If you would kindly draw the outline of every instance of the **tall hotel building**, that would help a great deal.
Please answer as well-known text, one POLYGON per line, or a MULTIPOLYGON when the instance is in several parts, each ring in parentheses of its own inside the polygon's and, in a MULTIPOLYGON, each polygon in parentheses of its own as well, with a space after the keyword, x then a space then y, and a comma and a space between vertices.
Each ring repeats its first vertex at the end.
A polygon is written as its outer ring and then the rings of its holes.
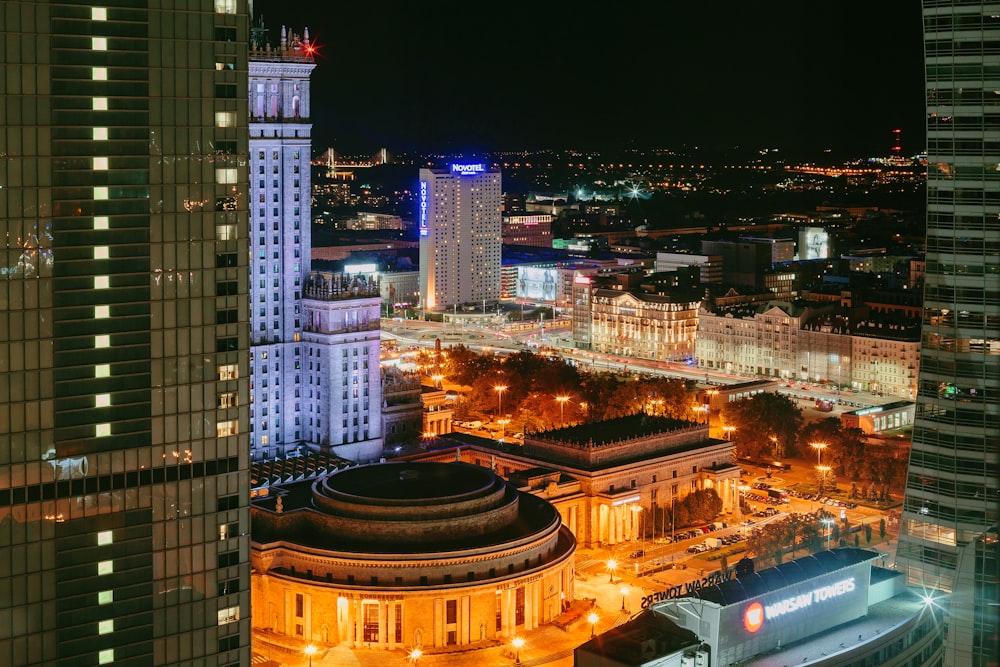
POLYGON ((945 611, 944 664, 958 666, 997 665, 1000 642, 998 635, 998 579, 1000 564, 997 526, 1000 509, 1000 262, 1000 81, 1000 3, 923 0, 928 128, 928 208, 925 298, 917 407, 896 565, 905 571, 909 584, 934 594, 945 611))
POLYGON ((314 273, 310 270, 311 240, 311 170, 310 76, 316 64, 307 28, 300 37, 282 28, 277 47, 261 43, 264 31, 255 28, 249 61, 250 237, 250 302, 251 338, 250 447, 254 460, 284 456, 304 446, 365 463, 382 454, 380 351, 380 296, 376 276, 314 273))
POLYGON ((423 306, 430 310, 441 310, 468 303, 496 302, 501 296, 501 210, 502 204, 501 173, 483 164, 452 164, 446 169, 420 169, 418 197, 420 292, 423 306))
POLYGON ((246 0, 202 0, 198 2, 5 0, 0 7, 3 22, 0 115, 0 403, 0 665, 249 665, 248 410, 249 371, 246 108, 248 22, 246 0))

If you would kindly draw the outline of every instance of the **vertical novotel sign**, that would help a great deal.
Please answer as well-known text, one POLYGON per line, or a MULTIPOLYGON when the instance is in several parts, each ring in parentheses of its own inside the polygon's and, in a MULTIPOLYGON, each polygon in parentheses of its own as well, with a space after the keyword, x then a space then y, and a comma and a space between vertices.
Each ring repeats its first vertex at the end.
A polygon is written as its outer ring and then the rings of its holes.
POLYGON ((483 164, 479 163, 480 164, 451 164, 450 169, 451 173, 466 176, 470 176, 485 173, 487 167, 483 164))
POLYGON ((429 232, 428 225, 428 183, 425 181, 419 181, 419 236, 428 236, 429 232))

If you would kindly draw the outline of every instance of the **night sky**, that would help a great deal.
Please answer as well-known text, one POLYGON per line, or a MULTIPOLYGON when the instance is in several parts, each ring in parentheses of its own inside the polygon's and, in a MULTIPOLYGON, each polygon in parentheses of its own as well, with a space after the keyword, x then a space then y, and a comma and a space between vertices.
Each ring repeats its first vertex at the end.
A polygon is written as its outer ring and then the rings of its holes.
POLYGON ((892 144, 892 129, 902 128, 904 155, 924 149, 922 41, 919 3, 900 0, 801 2, 680 2, 602 3, 596 12, 582 3, 572 13, 546 2, 355 2, 254 0, 255 16, 262 16, 274 43, 283 24, 296 31, 307 25, 320 53, 312 81, 315 149, 331 144, 341 153, 373 153, 383 145, 392 152, 415 151, 433 152, 578 148, 586 149, 667 148, 682 146, 777 148, 807 152, 833 148, 840 155, 885 155, 892 144))

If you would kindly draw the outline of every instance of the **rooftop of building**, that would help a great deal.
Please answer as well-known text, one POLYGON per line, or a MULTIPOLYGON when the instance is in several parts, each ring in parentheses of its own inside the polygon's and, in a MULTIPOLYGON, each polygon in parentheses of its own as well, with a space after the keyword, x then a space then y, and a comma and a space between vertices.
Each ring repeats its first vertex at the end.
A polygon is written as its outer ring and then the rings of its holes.
POLYGON ((626 623, 611 629, 579 646, 576 650, 580 652, 606 656, 614 656, 615 662, 607 664, 626 665, 646 664, 657 657, 663 656, 698 647, 702 643, 694 632, 678 626, 668 619, 654 612, 648 610, 638 614, 626 623))
POLYGON ((854 548, 840 548, 832 550, 823 551, 756 572, 749 572, 718 584, 700 587, 684 597, 698 598, 724 606, 735 604, 860 563, 881 558, 882 554, 876 551, 854 548))

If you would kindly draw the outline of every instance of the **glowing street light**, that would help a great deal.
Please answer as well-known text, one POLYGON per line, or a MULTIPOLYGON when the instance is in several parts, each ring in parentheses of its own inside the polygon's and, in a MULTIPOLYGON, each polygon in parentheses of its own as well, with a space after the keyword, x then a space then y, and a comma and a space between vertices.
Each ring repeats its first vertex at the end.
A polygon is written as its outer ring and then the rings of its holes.
POLYGON ((492 388, 497 392, 498 396, 498 407, 497 416, 499 417, 502 413, 502 399, 503 393, 509 388, 505 385, 497 385, 492 388))
POLYGON ((445 376, 440 374, 435 374, 437 375, 433 375, 431 379, 435 382, 435 386, 440 389, 442 386, 442 382, 445 376))
POLYGON ((613 575, 617 566, 617 562, 613 559, 609 559, 606 565, 609 572, 609 582, 613 583, 613 575))
POLYGON ((621 611, 625 613, 627 609, 626 606, 626 597, 629 591, 628 587, 623 586, 620 590, 622 597, 622 606, 621 611))
POLYGON ((828 447, 827 443, 817 442, 813 442, 808 445, 813 448, 817 451, 817 466, 821 464, 821 456, 824 449, 828 447))
POLYGON ((408 657, 409 661, 415 665, 417 665, 422 654, 422 650, 418 647, 413 649, 409 652, 408 657))
POLYGON ((736 428, 735 426, 723 426, 722 428, 725 434, 727 442, 732 439, 732 433, 735 432, 736 428))
POLYGON ((591 612, 588 616, 587 620, 592 626, 591 638, 595 637, 596 624, 597 624, 599 620, 599 615, 595 612, 591 612))
POLYGON ((698 423, 702 423, 702 415, 706 415, 708 410, 707 406, 701 405, 692 406, 692 410, 696 412, 699 416, 698 419, 698 423))
POLYGON ((831 518, 821 518, 821 524, 827 526, 827 550, 831 549, 830 548, 830 540, 832 532, 832 527, 835 521, 831 518))
POLYGON ((516 654, 515 664, 521 664, 520 659, 520 649, 524 646, 525 642, 523 638, 519 636, 515 636, 512 640, 512 646, 515 648, 516 654))
POLYGON ((564 426, 564 408, 565 404, 569 401, 570 397, 565 395, 555 396, 555 400, 559 403, 560 407, 560 426, 564 426))
POLYGON ((500 439, 503 440, 505 432, 505 426, 512 420, 505 418, 497 419, 497 423, 501 425, 501 434, 500 439))
POLYGON ((312 657, 317 651, 317 647, 311 644, 306 646, 304 650, 305 654, 309 657, 309 667, 312 667, 312 657))

